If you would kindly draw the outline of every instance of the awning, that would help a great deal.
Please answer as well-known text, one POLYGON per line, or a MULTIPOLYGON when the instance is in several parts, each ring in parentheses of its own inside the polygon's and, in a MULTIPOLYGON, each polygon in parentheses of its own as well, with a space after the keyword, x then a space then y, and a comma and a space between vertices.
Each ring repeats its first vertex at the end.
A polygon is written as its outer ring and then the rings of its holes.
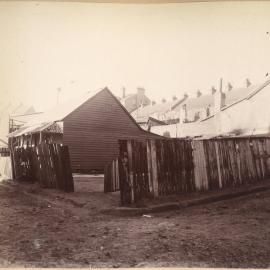
POLYGON ((18 137, 23 135, 27 135, 44 131, 50 128, 52 129, 49 131, 52 132, 53 132, 54 129, 55 133, 60 133, 62 132, 62 128, 58 123, 52 122, 48 122, 46 123, 38 124, 34 124, 30 126, 24 126, 17 130, 9 134, 8 135, 9 138, 14 137, 18 137), (51 128, 51 127, 55 125, 57 126, 55 128, 51 128))

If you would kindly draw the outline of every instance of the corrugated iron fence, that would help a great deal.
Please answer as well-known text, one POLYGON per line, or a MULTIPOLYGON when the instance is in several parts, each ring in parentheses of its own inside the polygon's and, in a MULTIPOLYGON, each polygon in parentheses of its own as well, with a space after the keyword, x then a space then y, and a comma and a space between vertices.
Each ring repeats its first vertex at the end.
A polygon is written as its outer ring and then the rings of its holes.
POLYGON ((15 179, 21 179, 33 181, 38 181, 42 187, 47 188, 56 188, 68 192, 74 192, 74 186, 70 162, 68 147, 58 144, 46 144, 44 143, 34 147, 16 148, 11 151, 13 174, 15 179))
MULTIPOLYGON (((183 140, 179 139, 165 140, 150 140, 146 142, 141 142, 129 140, 124 140, 120 141, 120 154, 117 165, 114 169, 115 173, 108 176, 105 170, 105 179, 107 176, 107 182, 114 183, 119 180, 121 193, 121 202, 124 205, 139 201, 144 198, 198 191, 214 190, 234 187, 270 178, 270 138, 231 138, 230 139, 200 140, 183 140), (116 174, 119 179, 115 179, 116 174)), ((111 170, 110 165, 107 170, 111 170)))

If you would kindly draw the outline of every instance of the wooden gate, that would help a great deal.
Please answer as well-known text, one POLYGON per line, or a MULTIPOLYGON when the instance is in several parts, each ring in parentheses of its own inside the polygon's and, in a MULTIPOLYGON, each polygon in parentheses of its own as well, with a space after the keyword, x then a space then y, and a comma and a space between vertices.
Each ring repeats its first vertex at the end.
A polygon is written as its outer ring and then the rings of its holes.
POLYGON ((139 201, 144 198, 175 194, 182 192, 190 192, 195 190, 195 184, 194 180, 192 152, 191 142, 186 140, 149 140, 146 142, 141 142, 130 140, 126 141, 120 141, 119 175, 120 182, 121 198, 122 204, 128 204, 139 201))
POLYGON ((134 141, 133 139, 128 141, 120 141, 119 173, 121 196, 121 200, 122 204, 128 204, 139 201, 143 198, 151 197, 151 186, 148 168, 149 168, 147 157, 147 146, 146 142, 134 141))

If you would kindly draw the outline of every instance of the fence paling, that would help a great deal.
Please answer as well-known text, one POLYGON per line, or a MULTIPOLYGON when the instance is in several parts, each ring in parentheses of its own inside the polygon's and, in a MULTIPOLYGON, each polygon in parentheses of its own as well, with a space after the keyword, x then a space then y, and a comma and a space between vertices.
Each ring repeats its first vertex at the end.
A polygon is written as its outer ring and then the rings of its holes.
POLYGON ((247 138, 235 139, 226 139, 195 141, 174 139, 176 140, 151 140, 146 143, 131 140, 119 142, 120 146, 120 154, 117 166, 115 166, 116 161, 105 170, 105 179, 112 185, 111 189, 114 189, 118 180, 121 192, 121 200, 122 204, 129 204, 151 196, 160 196, 187 192, 213 190, 236 187, 245 184, 253 183, 270 177, 270 139, 247 138))
POLYGON ((74 191, 74 186, 68 150, 68 147, 55 144, 41 144, 35 147, 17 148, 12 150, 12 161, 14 169, 14 177, 18 179, 23 178, 27 180, 34 180, 39 182, 42 187, 49 188, 57 188, 68 192, 70 191, 74 191))
POLYGON ((104 192, 113 192, 118 191, 120 190, 120 186, 119 167, 119 160, 117 159, 115 160, 113 160, 110 164, 106 164, 106 165, 104 168, 104 192))

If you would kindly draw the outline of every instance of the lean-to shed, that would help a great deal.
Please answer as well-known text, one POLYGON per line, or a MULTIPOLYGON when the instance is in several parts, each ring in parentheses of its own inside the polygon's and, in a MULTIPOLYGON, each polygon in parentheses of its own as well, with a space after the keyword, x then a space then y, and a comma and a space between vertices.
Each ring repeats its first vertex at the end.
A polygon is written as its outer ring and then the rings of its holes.
POLYGON ((108 88, 107 87, 95 94, 88 93, 83 97, 68 103, 59 105, 53 109, 38 116, 18 130, 10 134, 9 137, 19 139, 21 144, 36 144, 45 141, 53 142, 55 137, 58 143, 60 137, 63 144, 68 145, 70 154, 72 169, 75 172, 86 172, 97 171, 102 172, 106 164, 114 159, 118 156, 118 139, 137 139, 142 140, 160 138, 160 136, 150 133, 142 129, 108 88))

